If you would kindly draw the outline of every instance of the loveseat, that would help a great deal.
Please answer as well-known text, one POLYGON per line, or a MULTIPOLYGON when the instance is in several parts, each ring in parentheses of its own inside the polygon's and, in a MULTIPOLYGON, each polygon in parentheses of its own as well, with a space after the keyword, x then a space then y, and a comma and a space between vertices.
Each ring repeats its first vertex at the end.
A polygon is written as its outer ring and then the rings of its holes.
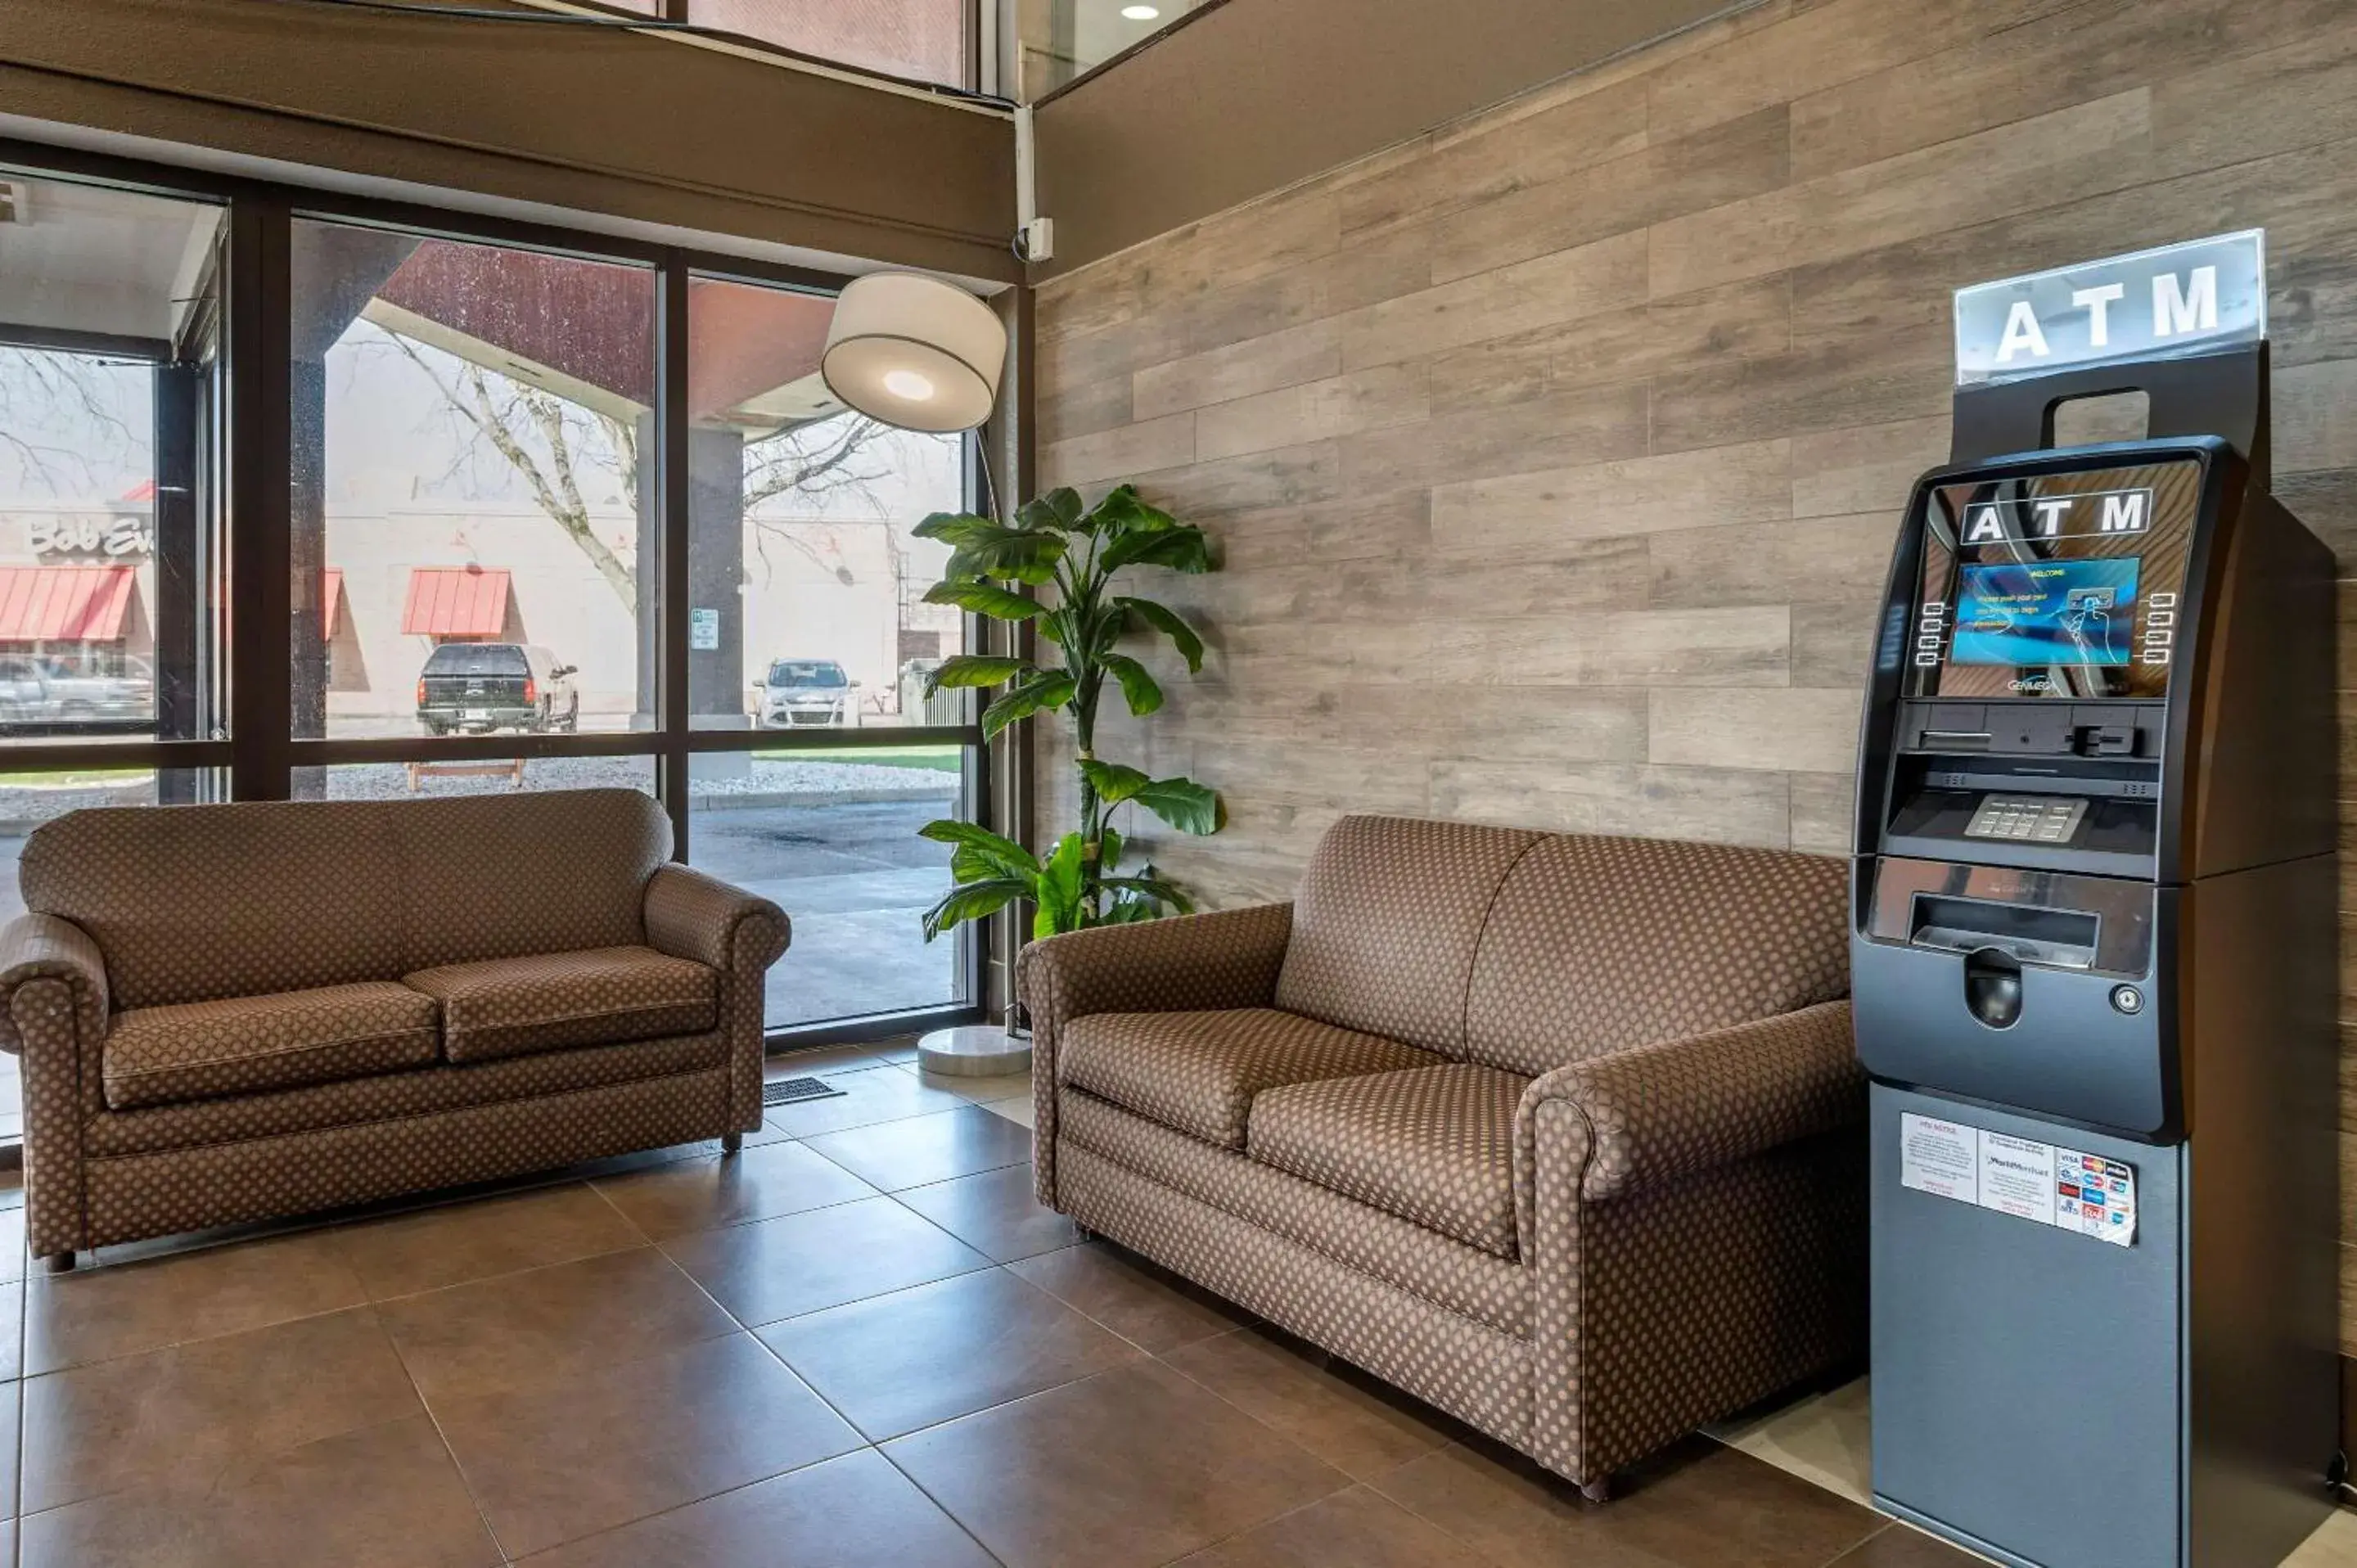
POLYGON ((0 931, 0 1046, 22 1057, 28 1244, 56 1267, 102 1245, 345 1205, 691 1140, 722 1138, 731 1147, 761 1123, 764 972, 787 948, 789 923, 776 905, 670 861, 671 827, 657 803, 632 789, 596 789, 426 800, 263 803, 77 811, 35 830, 21 852, 25 914, 0 931))
POLYGON ((1017 983, 1033 1021, 1037 1184, 1041 1202, 1503 1441, 1601 1498, 1613 1475, 1690 1429, 1862 1357, 1865 1308, 1864 1081, 1853 1056, 1848 1006, 1844 862, 1766 850, 1351 816, 1327 833, 1292 903, 1085 930, 1037 942, 1021 955, 1017 983))

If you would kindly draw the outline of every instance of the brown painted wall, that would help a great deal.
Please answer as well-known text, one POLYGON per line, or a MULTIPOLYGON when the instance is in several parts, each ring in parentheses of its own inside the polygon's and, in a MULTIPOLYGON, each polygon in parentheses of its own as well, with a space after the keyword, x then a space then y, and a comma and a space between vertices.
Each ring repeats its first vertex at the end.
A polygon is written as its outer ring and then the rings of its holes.
POLYGON ((1751 0, 1620 0, 1613 4, 1504 0, 1443 5, 1363 0, 1230 0, 1192 17, 1144 50, 1039 105, 1037 117, 1040 210, 1055 220, 1057 257, 1046 272, 1062 272, 1410 138, 1519 92, 1751 0))
POLYGON ((18 0, 0 7, 0 112, 351 172, 1002 280, 1019 275, 1006 245, 1013 228, 1013 139, 1009 120, 648 36, 544 26, 503 26, 229 0, 18 0))
MULTIPOLYGON (((2357 16, 2344 0, 1780 0, 1468 125, 1058 280, 1039 299, 1042 478, 1094 486, 1125 476, 1223 542, 1224 573, 1150 585, 1206 623, 1216 651, 1199 682, 1174 680, 1168 711, 1100 737, 1103 754, 1222 787, 1233 817, 1224 836, 1152 845, 1167 869, 1219 905, 1286 895, 1318 833, 1344 810, 1372 810, 1845 852, 1868 625, 1909 484, 1947 451, 1950 290, 1960 284, 2217 231, 2265 225, 2273 264, 2277 490, 2357 568, 2357 16)), ((1051 824, 1071 811, 1064 757, 1039 758, 1051 824)))

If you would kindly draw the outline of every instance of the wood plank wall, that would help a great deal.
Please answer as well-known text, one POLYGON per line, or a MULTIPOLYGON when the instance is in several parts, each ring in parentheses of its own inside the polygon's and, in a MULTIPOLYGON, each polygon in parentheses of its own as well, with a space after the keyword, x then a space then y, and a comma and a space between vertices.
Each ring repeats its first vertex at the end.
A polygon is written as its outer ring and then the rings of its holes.
MULTIPOLYGON (((1222 837, 1153 845, 1165 866, 1216 906, 1286 895, 1319 832, 1342 811, 1370 810, 1845 853, 1867 631, 1910 479, 1946 454, 1951 290, 1962 284, 2219 231, 2265 226, 2270 248, 2278 492, 2357 569, 2357 8, 2342 0, 1775 0, 1750 12, 1090 267, 1041 291, 1037 413, 1045 480, 1099 488, 1124 477, 1220 537, 1223 573, 1151 585, 1206 624, 1214 653, 1150 723, 1111 726, 1103 754, 1220 786, 1232 815, 1222 837)), ((1047 828, 1069 820, 1068 753, 1050 742, 1039 756, 1047 828)), ((2357 1097, 2343 1092, 2344 1151, 2357 1150, 2357 1097)), ((2346 1289, 2345 1348, 2357 1352, 2357 1288, 2346 1289)))

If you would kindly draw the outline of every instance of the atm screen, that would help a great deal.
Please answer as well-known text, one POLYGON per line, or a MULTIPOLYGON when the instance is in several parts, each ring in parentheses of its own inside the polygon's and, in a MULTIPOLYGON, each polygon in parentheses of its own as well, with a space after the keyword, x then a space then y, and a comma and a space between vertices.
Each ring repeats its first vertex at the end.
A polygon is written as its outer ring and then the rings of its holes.
POLYGON ((1907 693, 1918 697, 2154 698, 2165 693, 2179 645, 2179 622, 2204 470, 2198 458, 2174 457, 2144 465, 1938 483, 1925 493, 1916 521, 1923 530, 1922 575, 1917 597, 1907 693))
POLYGON ((2059 560, 1960 567, 1950 660, 1962 664, 2018 666, 2129 664, 2140 561, 2134 557, 2118 560, 2059 560))

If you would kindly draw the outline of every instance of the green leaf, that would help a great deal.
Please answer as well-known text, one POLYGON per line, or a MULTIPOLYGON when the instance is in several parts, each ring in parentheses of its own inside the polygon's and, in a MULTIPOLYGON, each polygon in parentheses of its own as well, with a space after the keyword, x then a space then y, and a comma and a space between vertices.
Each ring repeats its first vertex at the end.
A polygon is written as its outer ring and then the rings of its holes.
POLYGON ((1101 877, 1116 867, 1124 849, 1124 843, 1121 833, 1108 826, 1101 833, 1097 869, 1101 877))
POLYGON ((1034 897, 1038 899, 1033 935, 1040 939, 1082 928, 1085 917, 1083 845, 1081 833, 1066 833, 1044 863, 1034 897))
POLYGON ((1108 878, 1101 885, 1107 890, 1126 898, 1146 901, 1157 906, 1168 906, 1182 913, 1192 913, 1194 907, 1189 897, 1180 888, 1150 874, 1128 877, 1108 878))
POLYGON ((1096 792, 1101 801, 1107 807, 1120 804, 1133 799, 1153 782, 1148 776, 1135 768, 1092 759, 1084 759, 1079 763, 1079 772, 1096 792))
POLYGON ((1178 526, 1165 530, 1130 532, 1116 537, 1099 558, 1099 568, 1107 575, 1131 565, 1160 566, 1193 575, 1211 571, 1211 565, 1208 538, 1199 527, 1178 526))
POLYGON ((988 518, 972 514, 937 512, 930 515, 911 531, 916 536, 947 542, 954 547, 962 546, 972 540, 989 537, 1002 531, 1001 525, 988 518))
POLYGON ((1056 565, 1069 548, 1067 539, 1056 532, 995 528, 991 532, 960 542, 943 575, 952 581, 985 577, 994 577, 1036 585, 1052 582, 1056 565))
POLYGON ((920 836, 933 842, 952 844, 960 854, 973 854, 995 866, 996 875, 1028 879, 1038 876, 1039 869, 1037 858, 1020 845, 976 823, 952 820, 937 820, 919 829, 920 836))
POLYGON ((923 915, 924 937, 928 942, 956 925, 990 915, 1019 897, 1028 896, 1030 890, 1028 883, 1010 878, 963 885, 954 888, 923 915))
POLYGON ((1100 924, 1115 925, 1149 922, 1159 918, 1158 907, 1144 900, 1125 896, 1114 900, 1100 918, 1100 924))
POLYGON ((1075 489, 1066 487, 1049 491, 1018 509, 1016 517, 1018 526, 1027 531, 1049 530, 1072 531, 1083 521, 1084 510, 1081 497, 1075 489))
POLYGON ((1100 663, 1119 681, 1131 714, 1141 716, 1154 713, 1163 705, 1164 695, 1159 685, 1143 665, 1125 655, 1107 653, 1101 656, 1100 663))
POLYGON ((1159 532, 1178 527, 1176 518, 1141 500, 1134 485, 1123 484, 1108 494, 1092 512, 1090 521, 1097 532, 1122 533, 1135 531, 1159 532))
POLYGON ((958 655, 946 660, 928 676, 925 692, 929 697, 943 688, 969 688, 996 686, 1034 670, 1028 660, 1011 657, 972 655, 958 655))
POLYGON ((1135 597, 1116 596, 1113 602, 1128 613, 1168 636, 1185 661, 1190 673, 1199 673, 1201 668, 1204 650, 1200 639, 1189 625, 1175 612, 1157 603, 1135 597))
POLYGON ((1217 832, 1224 824, 1224 806, 1216 791, 1183 778, 1171 778, 1150 782, 1133 796, 1135 801, 1174 828, 1196 836, 1217 832))
POLYGON ((1021 621, 1039 616, 1047 609, 1040 602, 979 580, 938 583, 925 594, 923 602, 957 607, 1003 621, 1021 621))
POLYGON ((1060 707, 1071 700, 1077 687, 1073 676, 1060 671, 1035 671, 1035 677, 1012 687, 985 709, 981 721, 985 740, 993 739, 1009 725, 1040 712, 1060 707))

